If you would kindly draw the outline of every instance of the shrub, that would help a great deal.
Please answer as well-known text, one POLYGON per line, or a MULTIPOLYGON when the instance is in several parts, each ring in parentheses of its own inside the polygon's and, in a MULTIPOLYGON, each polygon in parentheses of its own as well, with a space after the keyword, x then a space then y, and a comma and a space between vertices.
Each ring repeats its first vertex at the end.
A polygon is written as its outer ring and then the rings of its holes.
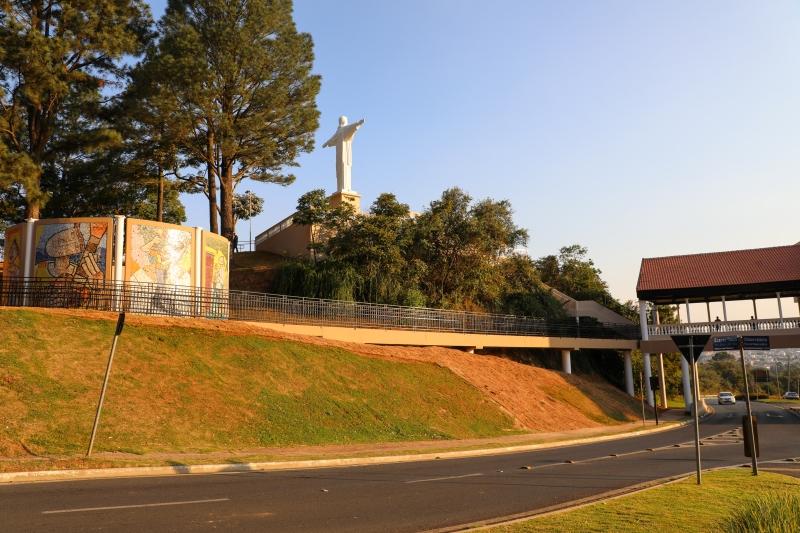
POLYGON ((786 493, 769 493, 763 496, 758 496, 747 505, 737 511, 724 523, 723 528, 726 533, 795 533, 800 531, 800 496, 786 493))

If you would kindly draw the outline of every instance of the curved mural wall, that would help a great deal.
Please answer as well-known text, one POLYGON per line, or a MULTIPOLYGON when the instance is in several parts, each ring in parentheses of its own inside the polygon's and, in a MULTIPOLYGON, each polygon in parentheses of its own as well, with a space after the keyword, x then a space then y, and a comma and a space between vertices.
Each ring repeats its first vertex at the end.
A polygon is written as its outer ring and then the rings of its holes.
POLYGON ((61 279, 78 282, 103 281, 111 279, 112 250, 108 238, 113 230, 113 218, 75 218, 73 219, 48 219, 37 221, 34 226, 33 247, 33 268, 32 277, 38 278, 61 279))
POLYGON ((125 281, 195 288, 227 290, 229 278, 230 244, 224 237, 196 228, 122 217, 43 219, 15 225, 7 229, 4 253, 4 280, 26 277, 81 282, 125 281), (124 234, 124 253, 114 248, 122 236, 120 232, 124 234))

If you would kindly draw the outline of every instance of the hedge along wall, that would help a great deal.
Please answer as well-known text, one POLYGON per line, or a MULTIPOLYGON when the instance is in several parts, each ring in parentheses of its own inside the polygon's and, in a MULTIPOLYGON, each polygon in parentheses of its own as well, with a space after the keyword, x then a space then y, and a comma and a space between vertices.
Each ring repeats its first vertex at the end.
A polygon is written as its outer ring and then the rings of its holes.
POLYGON ((224 237, 196 228, 116 216, 112 218, 73 218, 32 220, 9 228, 6 232, 4 278, 26 277, 83 282, 126 281, 227 290, 229 281, 230 244, 224 237), (124 241, 124 252, 115 248, 124 241))

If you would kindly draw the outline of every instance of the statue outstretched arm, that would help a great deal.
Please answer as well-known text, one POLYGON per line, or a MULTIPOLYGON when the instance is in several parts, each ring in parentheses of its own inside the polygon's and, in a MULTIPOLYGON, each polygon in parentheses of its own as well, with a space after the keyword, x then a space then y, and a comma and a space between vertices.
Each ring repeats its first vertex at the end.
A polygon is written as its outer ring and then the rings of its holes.
POLYGON ((337 129, 337 132, 329 139, 323 144, 323 147, 335 147, 337 143, 340 133, 337 129))

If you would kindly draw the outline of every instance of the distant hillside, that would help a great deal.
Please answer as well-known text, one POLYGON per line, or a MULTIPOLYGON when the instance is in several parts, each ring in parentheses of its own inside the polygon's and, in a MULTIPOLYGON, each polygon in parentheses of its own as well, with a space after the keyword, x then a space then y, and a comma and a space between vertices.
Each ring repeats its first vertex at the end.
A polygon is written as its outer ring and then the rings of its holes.
MULTIPOLYGON (((254 325, 202 320, 164 319, 130 316, 114 364, 97 449, 133 452, 231 450, 282 445, 470 438, 505 434, 526 429, 552 430, 588 427, 630 420, 636 417, 635 403, 608 385, 492 357, 470 355, 456 350, 383 347, 326 342, 320 339, 283 336, 254 325)), ((80 454, 86 446, 113 330, 113 313, 0 309, 0 327, 4 333, 0 357, 0 456, 80 454)))

